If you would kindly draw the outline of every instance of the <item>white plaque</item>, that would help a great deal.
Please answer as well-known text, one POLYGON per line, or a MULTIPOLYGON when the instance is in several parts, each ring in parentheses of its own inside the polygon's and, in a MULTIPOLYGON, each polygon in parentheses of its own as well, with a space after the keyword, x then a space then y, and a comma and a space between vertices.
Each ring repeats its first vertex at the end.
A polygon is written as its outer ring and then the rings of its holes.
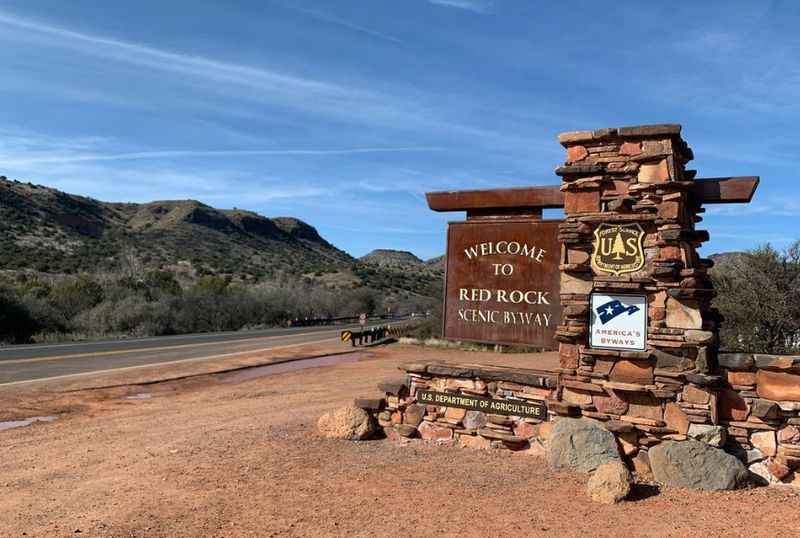
POLYGON ((647 300, 645 295, 628 295, 592 293, 591 298, 590 343, 591 348, 646 351, 647 317, 647 300))

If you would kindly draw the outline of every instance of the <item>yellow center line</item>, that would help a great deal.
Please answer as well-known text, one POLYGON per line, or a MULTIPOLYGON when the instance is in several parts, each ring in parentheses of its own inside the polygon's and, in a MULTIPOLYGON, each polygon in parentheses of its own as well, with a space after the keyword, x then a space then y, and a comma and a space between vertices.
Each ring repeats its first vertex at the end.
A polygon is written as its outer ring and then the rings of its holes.
POLYGON ((136 353, 144 353, 157 351, 174 350, 189 348, 202 347, 217 345, 244 343, 263 340, 271 340, 281 338, 294 338, 302 336, 306 337, 316 334, 325 334, 331 331, 312 331, 310 332, 285 335, 266 336, 228 341, 223 341, 165 346, 101 352, 72 354, 48 357, 43 357, 22 359, 0 360, 0 367, 9 364, 24 364, 38 362, 79 358, 87 358, 136 353))

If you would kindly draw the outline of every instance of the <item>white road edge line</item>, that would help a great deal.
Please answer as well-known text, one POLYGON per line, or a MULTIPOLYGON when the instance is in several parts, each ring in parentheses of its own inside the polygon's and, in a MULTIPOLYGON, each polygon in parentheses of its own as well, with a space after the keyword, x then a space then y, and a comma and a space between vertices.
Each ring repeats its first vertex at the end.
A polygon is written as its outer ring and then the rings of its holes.
POLYGON ((217 346, 227 344, 233 345, 246 344, 256 341, 268 340, 285 339, 311 336, 318 333, 326 333, 330 331, 315 331, 284 335, 278 335, 254 337, 245 339, 237 339, 228 341, 212 342, 206 342, 156 347, 152 347, 124 350, 90 352, 84 353, 76 353, 68 355, 61 355, 45 357, 35 357, 11 359, 0 359, 0 366, 11 364, 27 364, 31 363, 64 360, 71 360, 83 358, 90 358, 139 353, 168 352, 181 350, 187 348, 195 348, 217 346))
MULTIPOLYGON (((5 383, 0 383, 0 387, 4 387, 18 385, 80 377, 113 372, 120 372, 129 370, 191 362, 195 362, 211 360, 249 353, 277 350, 298 347, 306 345, 330 341, 339 341, 339 338, 326 338, 326 339, 267 348, 223 354, 205 357, 199 357, 179 360, 116 368, 49 377, 17 381, 5 383)), ((215 372, 208 372, 209 375, 215 372)), ((132 386, 137 383, 131 383, 132 386)))

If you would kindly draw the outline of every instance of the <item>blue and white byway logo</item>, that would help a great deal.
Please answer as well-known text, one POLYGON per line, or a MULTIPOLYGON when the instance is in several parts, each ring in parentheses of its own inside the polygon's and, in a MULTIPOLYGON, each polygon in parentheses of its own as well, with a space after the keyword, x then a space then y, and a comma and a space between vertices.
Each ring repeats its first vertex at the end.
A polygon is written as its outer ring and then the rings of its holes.
POLYGON ((616 299, 605 303, 596 308, 596 312, 602 323, 604 325, 611 320, 624 313, 630 315, 640 310, 639 306, 633 305, 626 306, 619 300, 616 299))
POLYGON ((615 295, 599 293, 592 293, 591 298, 590 347, 594 348, 644 351, 646 347, 647 325, 647 308, 646 295, 615 295))

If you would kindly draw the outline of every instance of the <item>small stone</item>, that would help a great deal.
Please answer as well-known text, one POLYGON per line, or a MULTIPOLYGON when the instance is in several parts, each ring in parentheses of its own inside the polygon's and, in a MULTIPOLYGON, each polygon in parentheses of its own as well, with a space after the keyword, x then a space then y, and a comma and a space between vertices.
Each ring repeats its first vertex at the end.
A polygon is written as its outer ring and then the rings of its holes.
POLYGON ((409 425, 416 427, 421 423, 426 413, 426 407, 422 405, 412 404, 406 408, 403 418, 403 423, 409 425))
POLYGON ((732 385, 756 385, 756 374, 753 372, 749 372, 727 371, 726 376, 728 383, 732 385))
POLYGON ((525 455, 527 456, 540 457, 542 458, 546 456, 546 449, 540 441, 534 439, 529 441, 529 446, 523 449, 515 451, 514 454, 525 455))
POLYGON ((564 343, 559 343, 559 360, 561 368, 572 369, 577 369, 579 365, 579 353, 577 345, 564 343))
POLYGON ((688 432, 688 436, 692 438, 718 448, 723 446, 726 441, 726 430, 721 426, 691 423, 689 427, 688 432))
POLYGON ((472 391, 475 391, 476 387, 475 381, 471 379, 455 379, 451 378, 446 380, 445 385, 445 389, 455 391, 460 389, 464 389, 472 391))
POLYGON ((642 125, 622 127, 618 128, 618 135, 624 137, 651 137, 661 135, 673 136, 680 134, 682 127, 680 124, 650 124, 646 125, 642 125))
POLYGON ((722 377, 718 375, 710 375, 706 374, 696 373, 689 372, 684 375, 687 381, 698 386, 705 387, 715 387, 719 385, 722 381, 722 377))
POLYGON ((749 466, 748 469, 751 474, 751 476, 758 485, 770 485, 779 483, 779 480, 774 477, 769 470, 766 462, 758 462, 749 466))
POLYGON ((643 477, 649 477, 652 473, 649 460, 649 455, 647 450, 639 450, 637 454, 632 458, 631 462, 635 473, 643 477))
POLYGON ((590 275, 572 275, 565 272, 561 272, 560 279, 560 294, 571 294, 586 295, 590 293, 593 286, 593 282, 590 275))
POLYGON ((669 297, 666 302, 667 315, 666 320, 667 326, 672 328, 695 329, 702 329, 702 315, 696 302, 688 301, 681 302, 674 298, 669 297))
POLYGON ((593 501, 604 504, 615 504, 626 498, 630 491, 632 478, 630 473, 626 466, 621 461, 613 461, 599 466, 594 472, 590 478, 587 485, 587 493, 593 501))
POLYGON ((713 332, 693 329, 685 330, 685 337, 687 342, 699 344, 708 344, 714 342, 715 338, 715 334, 713 332))
POLYGON ((750 437, 751 444, 756 448, 758 448, 762 453, 768 457, 774 457, 777 453, 777 448, 776 435, 774 431, 760 431, 758 432, 754 432, 750 437))
POLYGON ((709 346, 699 346, 697 349, 697 355, 695 361, 695 366, 698 371, 702 373, 709 373, 716 368, 713 359, 714 355, 709 350, 709 346))
POLYGON ((749 465, 756 462, 764 460, 766 457, 762 451, 757 448, 754 448, 746 451, 744 457, 744 461, 749 465))
POLYGON ((642 151, 642 147, 640 142, 624 142, 621 146, 619 151, 621 155, 631 156, 640 154, 642 151))
POLYGON ((780 415, 780 408, 776 403, 768 400, 758 399, 754 399, 750 404, 751 416, 763 419, 777 419, 780 415))
POLYGON ((665 406, 663 419, 667 426, 680 434, 687 434, 690 426, 689 420, 687 416, 676 403, 669 402, 665 406))
POLYGON ((558 137, 559 142, 563 145, 571 143, 582 142, 588 142, 593 140, 593 131, 572 131, 570 132, 564 132, 559 134, 558 137))
POLYGON ((507 416, 503 415, 487 414, 487 419, 489 423, 505 427, 510 427, 513 423, 513 419, 507 416))
POLYGON ((692 361, 685 357, 668 353, 660 350, 654 349, 651 353, 656 360, 656 369, 666 369, 677 372, 680 372, 692 369, 693 366, 692 361))
POLYGON ((683 400, 688 403, 703 405, 709 404, 710 394, 707 390, 690 385, 686 385, 683 390, 683 400))
POLYGON ((607 395, 592 395, 592 402, 595 406, 598 412, 619 415, 623 415, 627 413, 628 407, 628 403, 617 395, 615 391, 608 389, 606 389, 607 395))
POLYGON ((409 424, 398 424, 393 427, 395 432, 402 437, 406 438, 410 438, 415 436, 417 432, 417 428, 409 424))
POLYGON ((763 354, 754 354, 753 356, 756 364, 756 368, 760 368, 782 370, 792 369, 800 366, 800 357, 796 356, 787 356, 763 354))
POLYGON ((752 354, 740 353, 719 353, 718 358, 719 366, 731 370, 750 370, 754 365, 754 360, 752 354))
POLYGON ((567 161, 571 163, 583 160, 588 156, 588 152, 585 146, 579 145, 568 147, 567 152, 567 161))
POLYGON ((648 363, 640 361, 620 360, 615 363, 609 377, 611 381, 615 381, 629 383, 635 383, 648 385, 653 383, 653 370, 648 363))
POLYGON ((592 404, 592 394, 585 392, 576 390, 569 388, 564 388, 562 392, 562 401, 566 402, 566 403, 578 406, 584 406, 592 404))
POLYGON ((800 429, 796 426, 791 425, 785 427, 778 431, 778 440, 780 443, 795 444, 800 444, 800 429))
POLYGON ((796 472, 793 472, 784 479, 782 483, 786 485, 791 486, 795 488, 800 488, 800 473, 796 472))
POLYGON ((636 453, 638 449, 638 433, 635 431, 617 434, 616 438, 624 455, 629 456, 636 453))
POLYGON ((775 477, 778 480, 782 480, 791 474, 791 470, 784 462, 777 458, 771 458, 766 460, 765 464, 771 475, 775 477))
POLYGON ((463 435, 459 435, 458 441, 460 447, 465 448, 487 450, 491 448, 491 441, 482 437, 478 436, 463 435))
POLYGON ((432 441, 447 441, 453 438, 453 430, 449 428, 437 425, 428 421, 424 421, 418 428, 419 435, 422 439, 432 441))
POLYGON ((552 433, 553 428, 555 423, 553 422, 544 422, 539 425, 538 432, 539 438, 543 441, 547 441, 552 433))
POLYGON ((770 400, 779 401, 783 401, 800 402, 800 375, 786 372, 780 372, 765 370, 758 370, 757 375, 757 392, 759 397, 770 400))
POLYGON ((648 394, 628 392, 630 393, 624 393, 624 397, 629 404, 628 416, 636 417, 651 420, 649 421, 663 422, 663 411, 662 404, 660 400, 648 394))
MULTIPOLYGON (((564 201, 565 213, 568 215, 576 213, 597 212, 600 208, 600 194, 599 190, 588 190, 586 191, 568 191, 564 193, 564 201)), ((565 293, 562 288, 561 293, 565 293)))
POLYGON ((539 429, 538 425, 529 423, 528 422, 518 421, 513 426, 513 431, 516 436, 528 439, 538 436, 539 429))
POLYGON ((645 184, 663 183, 669 181, 670 177, 668 165, 666 158, 656 163, 642 163, 640 166, 638 176, 638 182, 645 184))
POLYGON ((359 407, 344 407, 325 414, 320 418, 317 424, 318 430, 324 437, 337 439, 354 440, 361 440, 369 438, 375 432, 375 426, 371 416, 367 412, 360 408, 359 407))
POLYGON ((473 430, 478 430, 486 426, 488 420, 486 414, 482 412, 478 411, 471 410, 466 412, 463 421, 462 421, 465 428, 473 430))
POLYGON ((749 411, 748 405, 745 400, 735 391, 731 389, 723 389, 718 394, 719 398, 718 402, 720 418, 724 420, 742 421, 746 421, 749 411))
POLYGON ((631 432, 635 429, 632 424, 618 420, 608 420, 603 424, 607 430, 613 433, 624 433, 631 432))
POLYGON ((525 439, 509 433, 505 433, 488 428, 483 428, 477 432, 481 436, 488 439, 501 441, 504 443, 515 445, 520 445, 524 444, 528 441, 525 439))
POLYGON ((461 408, 447 407, 444 416, 448 419, 460 422, 464 419, 467 411, 461 408))

